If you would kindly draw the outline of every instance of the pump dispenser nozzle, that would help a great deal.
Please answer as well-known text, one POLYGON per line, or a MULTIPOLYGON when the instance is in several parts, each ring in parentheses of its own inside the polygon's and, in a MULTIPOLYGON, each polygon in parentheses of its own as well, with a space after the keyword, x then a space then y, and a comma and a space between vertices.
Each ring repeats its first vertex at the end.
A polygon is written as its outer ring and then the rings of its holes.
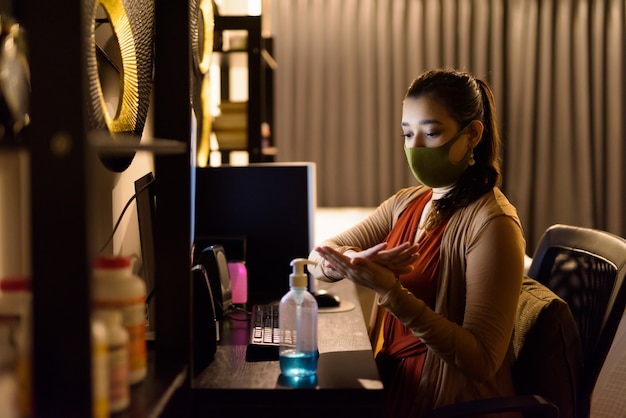
POLYGON ((290 287, 306 287, 308 283, 308 277, 304 270, 304 264, 316 264, 315 262, 310 260, 306 258, 296 258, 291 261, 290 264, 293 268, 292 274, 290 274, 290 287))

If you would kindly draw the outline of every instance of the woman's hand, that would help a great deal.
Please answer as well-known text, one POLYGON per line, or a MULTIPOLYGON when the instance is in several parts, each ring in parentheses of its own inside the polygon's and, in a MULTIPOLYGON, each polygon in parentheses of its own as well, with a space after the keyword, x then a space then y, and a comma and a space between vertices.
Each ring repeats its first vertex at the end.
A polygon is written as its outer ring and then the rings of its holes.
POLYGON ((396 272, 387 266, 391 265, 396 269, 404 272, 412 270, 411 262, 417 257, 417 247, 413 245, 403 244, 390 250, 383 250, 387 243, 383 243, 361 252, 354 254, 350 257, 340 253, 328 246, 317 247, 316 250, 336 272, 357 284, 371 289, 381 295, 386 294, 396 283, 396 272), (380 263, 372 260, 380 260, 380 263))
POLYGON ((413 264, 417 260, 418 254, 418 245, 406 242, 387 250, 387 243, 382 243, 359 252, 345 253, 349 258, 364 258, 383 266, 394 272, 396 276, 413 271, 413 264))

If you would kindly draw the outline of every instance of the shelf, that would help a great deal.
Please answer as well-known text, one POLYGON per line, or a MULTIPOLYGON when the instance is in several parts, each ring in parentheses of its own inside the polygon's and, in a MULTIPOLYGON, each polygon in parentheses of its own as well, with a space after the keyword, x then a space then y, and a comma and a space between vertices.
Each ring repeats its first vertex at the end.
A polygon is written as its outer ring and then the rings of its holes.
MULTIPOLYGON (((111 218, 94 207, 102 196, 113 192, 102 185, 101 171, 91 163, 94 149, 101 154, 117 156, 137 152, 153 153, 155 174, 158 182, 158 216, 155 222, 156 296, 157 339, 148 351, 148 373, 144 381, 131 388, 131 405, 127 410, 113 416, 139 418, 164 416, 178 405, 177 399, 186 395, 189 384, 190 321, 189 304, 191 221, 191 139, 189 6, 185 3, 169 1, 153 2, 155 22, 154 41, 154 72, 151 108, 153 121, 151 142, 132 140, 113 143, 109 135, 87 134, 91 126, 85 107, 88 94, 85 79, 85 25, 82 5, 77 2, 45 2, 26 0, 19 10, 27 10, 23 25, 27 30, 32 87, 30 102, 31 123, 23 144, 31 157, 31 205, 33 305, 32 403, 35 417, 92 417, 91 291, 90 287, 91 259, 96 251, 100 224, 110 224, 111 218), (51 28, 50 21, 61 23, 51 28)), ((0 144, 0 150, 10 145, 0 144)))
MULTIPOLYGON (((247 100, 247 123, 242 128, 246 142, 242 145, 238 143, 234 149, 231 144, 223 149, 221 145, 223 163, 228 163, 230 151, 247 151, 250 163, 274 161, 277 152, 271 136, 271 128, 274 124, 273 115, 273 72, 277 65, 272 56, 272 40, 261 36, 261 16, 215 16, 215 31, 213 52, 216 57, 224 58, 219 60, 220 70, 220 97, 223 102, 231 100, 230 89, 230 75, 231 63, 230 57, 240 54, 247 54, 248 91, 247 100), (223 31, 248 31, 244 49, 238 44, 236 48, 223 50, 224 40, 223 31), (265 124, 270 127, 270 136, 262 137, 262 128, 265 124)), ((216 133, 219 141, 219 132, 216 133)))
MULTIPOLYGON (((84 13, 80 4, 71 2, 44 2, 26 0, 20 11, 28 10, 24 21, 27 31, 32 82, 31 121, 24 144, 16 144, 28 151, 31 158, 33 293, 33 403, 35 416, 86 417, 92 414, 92 378, 90 321, 91 307, 90 289, 91 261, 96 244, 94 230, 101 213, 93 208, 99 173, 90 162, 92 151, 112 157, 147 151, 153 155, 155 175, 158 182, 158 215, 155 222, 155 270, 157 338, 148 351, 148 372, 144 381, 132 387, 130 408, 114 416, 138 418, 166 416, 175 410, 183 417, 190 386, 190 273, 193 149, 190 143, 192 113, 190 101, 190 22, 189 4, 172 1, 154 2, 154 72, 151 108, 152 138, 142 140, 117 134, 114 141, 108 133, 92 133, 84 102, 89 95, 85 83, 84 13), (50 21, 62 23, 51 29, 50 21)), ((261 16, 231 17, 216 16, 215 30, 246 29, 249 33, 247 45, 250 96, 247 105, 247 133, 250 162, 268 161, 275 153, 275 148, 261 148, 261 123, 272 121, 271 67, 276 64, 271 57, 271 40, 261 39, 261 16)), ((15 144, 0 143, 0 149, 11 149, 15 144)))
POLYGON ((155 354, 153 349, 149 349, 147 355, 147 374, 145 380, 131 387, 131 403, 129 408, 119 413, 115 414, 115 418, 156 417, 162 415, 177 390, 183 387, 188 375, 187 368, 169 370, 164 373, 156 373, 155 354))
POLYGON ((149 152, 156 155, 162 155, 183 154, 187 152, 188 148, 186 143, 176 140, 143 138, 140 143, 137 138, 130 135, 122 135, 116 134, 114 139, 110 134, 103 132, 94 132, 89 135, 90 144, 93 149, 101 155, 106 156, 127 155, 129 153, 142 151, 149 152))

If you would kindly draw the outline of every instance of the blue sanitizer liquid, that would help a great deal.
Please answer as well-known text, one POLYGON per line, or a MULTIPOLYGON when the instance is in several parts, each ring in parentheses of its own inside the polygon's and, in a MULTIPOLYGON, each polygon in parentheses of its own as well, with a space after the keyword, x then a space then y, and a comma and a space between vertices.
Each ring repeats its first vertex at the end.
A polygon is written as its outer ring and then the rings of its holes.
POLYGON ((283 374, 290 377, 297 377, 310 376, 316 373, 319 354, 317 351, 299 353, 294 350, 289 350, 280 354, 279 358, 280 368, 283 374))

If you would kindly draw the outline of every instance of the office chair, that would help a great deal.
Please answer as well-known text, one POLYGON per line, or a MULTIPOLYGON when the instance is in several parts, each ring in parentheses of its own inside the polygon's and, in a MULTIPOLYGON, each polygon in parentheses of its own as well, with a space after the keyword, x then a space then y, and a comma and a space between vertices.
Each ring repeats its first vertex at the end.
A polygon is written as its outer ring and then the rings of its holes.
POLYGON ((626 273, 626 239, 601 230, 557 224, 547 229, 540 241, 529 270, 528 275, 549 288, 567 302, 576 322, 582 343, 583 355, 583 374, 578 398, 577 417, 588 417, 591 394, 613 340, 626 305, 626 286, 624 285, 626 273))
POLYGON ((500 399, 490 399, 445 406, 434 411, 431 417, 459 417, 496 412, 521 411, 527 416, 566 417, 586 418, 590 416, 590 399, 597 379, 615 335, 626 305, 626 240, 608 232, 587 228, 557 224, 548 228, 540 240, 522 287, 518 309, 518 319, 513 337, 513 346, 523 345, 516 352, 516 362, 513 369, 513 377, 519 396, 500 399), (530 310, 540 320, 526 328, 520 322, 528 300, 526 293, 544 293, 538 297, 548 299, 551 292, 557 297, 546 306, 555 305, 556 309, 536 306, 530 310), (518 339, 525 331, 529 337, 536 333, 540 339, 518 339), (551 363, 553 359, 561 359, 557 364, 551 363), (560 334, 564 339, 556 338, 554 334, 560 334), (523 359, 522 350, 529 356, 523 359), (541 342, 541 334, 547 338, 541 342), (555 311, 561 312, 557 316, 553 315, 555 311), (543 376, 541 368, 546 368, 543 376), (578 337, 579 343, 573 342, 578 337))

